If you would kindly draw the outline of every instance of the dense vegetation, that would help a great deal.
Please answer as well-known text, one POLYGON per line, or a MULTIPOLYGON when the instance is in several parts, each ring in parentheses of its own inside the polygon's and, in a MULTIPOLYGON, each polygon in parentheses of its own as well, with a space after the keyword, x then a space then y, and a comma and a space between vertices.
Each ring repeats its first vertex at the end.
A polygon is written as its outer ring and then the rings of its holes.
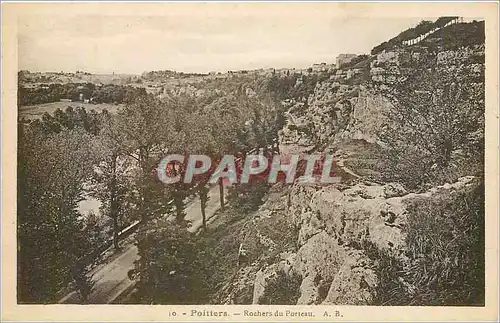
POLYGON ((424 305, 437 306, 464 305, 485 306, 485 289, 484 184, 477 180, 473 190, 457 194, 451 199, 428 200, 424 199, 416 201, 410 206, 408 214, 408 225, 405 230, 407 234, 407 248, 406 255, 409 261, 403 262, 392 255, 380 251, 372 246, 365 246, 369 254, 377 263, 377 271, 381 281, 377 289, 375 305, 424 305))
POLYGON ((178 72, 170 70, 161 70, 159 71, 152 71, 146 72, 141 75, 141 78, 147 81, 158 82, 163 82, 169 79, 175 78, 178 79, 186 78, 196 76, 205 76, 208 74, 198 73, 190 73, 178 72))
POLYGON ((453 182, 458 178, 465 175, 483 174, 484 160, 484 69, 474 74, 465 68, 452 70, 438 66, 434 62, 431 66, 427 65, 402 82, 397 84, 388 96, 396 108, 387 115, 391 123, 386 128, 381 137, 387 146, 383 171, 385 180, 402 182, 410 189, 426 188, 430 186, 453 182))
POLYGON ((50 84, 45 84, 35 88, 20 86, 18 92, 18 106, 40 104, 44 103, 57 102, 63 99, 75 101, 89 100, 93 103, 125 103, 138 96, 145 94, 145 89, 131 86, 115 85, 111 84, 98 86, 92 83, 69 83, 61 84, 54 83, 50 84))
MULTIPOLYGON (((400 46, 403 41, 410 40, 424 34, 437 28, 441 28, 442 27, 452 20, 459 17, 439 17, 435 22, 422 20, 417 26, 407 29, 391 39, 376 46, 372 49, 371 54, 374 55, 379 53, 386 49, 392 48, 396 46, 400 46)), ((452 40, 454 42, 456 41, 452 40)))
POLYGON ((259 304, 272 305, 279 305, 296 304, 300 296, 300 285, 302 281, 302 277, 294 272, 290 276, 282 270, 277 272, 276 276, 272 278, 265 292, 259 300, 259 304))
POLYGON ((48 301, 78 273, 87 265, 82 262, 90 252, 103 242, 104 236, 101 228, 93 217, 81 218, 76 210, 77 204, 80 200, 84 182, 90 177, 94 160, 92 150, 93 132, 96 131, 96 114, 88 115, 82 108, 75 112, 69 109, 67 113, 59 112, 53 117, 45 114, 41 121, 34 121, 28 126, 21 122, 19 126, 18 185, 18 215, 19 263, 18 299, 23 302, 33 302, 48 301))
POLYGON ((439 47, 445 50, 455 50, 461 47, 470 47, 476 45, 480 45, 485 43, 485 24, 484 20, 479 22, 474 22, 466 24, 453 24, 442 29, 435 35, 431 35, 426 39, 424 40, 422 45, 431 47, 439 47))
MULTIPOLYGON (((261 181, 231 187, 219 213, 222 223, 209 228, 204 210, 209 198, 209 176, 196 176, 194 183, 165 186, 157 179, 156 168, 166 153, 209 155, 217 161, 225 154, 244 155, 261 148, 266 154, 279 152, 278 132, 285 123, 283 101, 298 101, 297 109, 305 109, 318 84, 329 80, 331 72, 305 74, 293 73, 264 77, 248 74, 233 75, 227 79, 206 79, 194 84, 184 93, 173 90, 162 99, 146 94, 144 89, 114 85, 97 87, 92 84, 52 84, 36 89, 19 87, 19 104, 35 104, 65 99, 80 100, 80 93, 94 102, 125 103, 116 114, 69 108, 33 121, 20 120, 18 132, 18 299, 20 303, 52 303, 61 297, 69 283, 73 283, 85 302, 94 287, 89 273, 103 244, 112 242, 116 251, 121 248, 118 232, 134 220, 140 220, 141 225, 136 236, 140 259, 136 264, 137 290, 132 301, 144 304, 189 304, 214 302, 242 266, 238 252, 241 235, 248 230, 249 215, 260 206, 274 188, 261 181), (185 209, 188 198, 199 198, 203 223, 199 234, 188 233, 185 209), (85 194, 98 198, 105 221, 92 214, 79 214, 78 205, 85 194)), ((474 175, 475 179, 470 189, 445 198, 421 199, 408 206, 404 257, 384 252, 364 240, 360 245, 372 260, 380 282, 375 292, 375 305, 484 305, 484 69, 467 70, 467 64, 484 63, 484 58, 472 56, 467 63, 452 69, 437 64, 436 56, 420 65, 409 66, 407 75, 383 93, 395 107, 386 115, 390 121, 383 129, 378 145, 359 144, 357 163, 369 165, 379 182, 399 182, 410 192, 421 192, 435 186, 453 182, 464 175, 474 175)), ((274 261, 277 254, 295 244, 297 234, 286 219, 274 216, 258 228, 281 244, 273 253, 262 256, 262 245, 257 241, 246 241, 248 263, 274 261)), ((450 25, 423 41, 422 45, 447 50, 484 43, 484 23, 450 25)), ((299 298, 301 277, 278 272, 259 302, 267 304, 292 304, 299 298)), ((433 22, 424 21, 374 49, 373 54, 447 23, 452 17, 445 17, 433 22)), ((369 87, 370 56, 360 55, 341 69, 361 69, 364 73, 349 80, 350 90, 341 95, 350 98, 361 83, 369 87)), ((154 81, 183 76, 171 71, 157 71, 144 74, 143 78, 154 81)), ((252 291, 247 289, 235 302, 251 303, 252 291)), ((314 138, 314 128, 294 126, 304 134, 314 138)), ((185 170, 185 163, 178 169, 182 175, 185 170)), ((322 298, 328 292, 323 285, 322 298)))
MULTIPOLYGON (((388 115, 390 122, 380 138, 384 141, 379 168, 384 181, 402 182, 409 191, 424 191, 436 186, 455 182, 462 176, 476 176, 470 188, 453 194, 449 197, 422 198, 408 206, 407 224, 404 230, 406 237, 405 261, 394 255, 377 251, 372 245, 365 248, 376 262, 378 275, 381 281, 378 287, 376 304, 384 305, 484 305, 484 247, 484 121, 485 96, 484 87, 484 69, 480 68, 473 71, 466 65, 461 65, 456 68, 436 64, 435 59, 415 67, 415 73, 395 85, 387 96, 395 106, 388 115)), ((474 36, 481 24, 473 23, 465 34, 461 32, 463 25, 459 24, 446 27, 441 34, 452 36, 449 32, 453 34, 454 48, 471 45, 469 40, 482 41, 474 36)))
MULTIPOLYGON (((188 231, 176 229, 179 237, 172 237, 170 229, 161 230, 153 223, 164 224, 169 215, 176 216, 174 226, 187 227, 183 218, 184 198, 196 194, 203 202, 200 210, 204 219, 208 188, 208 177, 199 177, 195 183, 166 187, 156 178, 155 169, 167 152, 204 154, 215 157, 230 153, 243 153, 259 148, 271 151, 278 149, 277 132, 282 121, 282 111, 272 92, 262 91, 258 96, 213 94, 205 96, 178 95, 161 100, 152 96, 139 93, 113 116, 105 110, 100 114, 80 108, 75 110, 70 107, 65 111, 57 110, 54 115, 44 114, 40 120, 21 120, 19 124, 19 187, 18 191, 19 259, 18 296, 20 302, 53 302, 72 280, 86 300, 93 284, 86 276, 95 260, 95 251, 106 241, 113 237, 115 249, 119 248, 117 232, 134 219, 141 220, 144 225, 138 234, 138 244, 141 260, 138 265, 140 280, 138 285, 140 302, 188 302, 192 283, 196 297, 203 297, 193 276, 175 267, 189 261, 180 255, 174 256, 165 250, 159 240, 172 246, 179 244, 178 249, 188 251, 191 242, 188 231), (112 223, 98 223, 93 215, 86 216, 78 213, 78 204, 85 192, 101 200, 101 211, 112 223), (150 288, 161 283, 186 285, 186 294, 177 298, 160 294, 161 289, 150 288), (154 272, 168 269, 169 276, 162 276, 159 283, 154 272), (153 260, 160 268, 151 265, 153 260)), ((195 257, 197 252, 185 253, 195 257)))

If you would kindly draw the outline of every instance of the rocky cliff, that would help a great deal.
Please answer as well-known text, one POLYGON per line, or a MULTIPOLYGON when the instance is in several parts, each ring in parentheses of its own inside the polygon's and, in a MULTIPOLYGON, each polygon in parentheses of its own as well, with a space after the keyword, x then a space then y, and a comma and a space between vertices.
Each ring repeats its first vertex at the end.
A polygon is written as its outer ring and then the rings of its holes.
POLYGON ((437 187, 421 194, 407 193, 401 185, 393 183, 381 185, 368 182, 362 182, 344 189, 332 186, 322 188, 295 186, 286 194, 277 199, 274 195, 255 213, 247 228, 246 232, 254 235, 259 242, 259 255, 249 264, 241 266, 230 282, 221 291, 218 302, 229 304, 242 302, 262 304, 266 297, 266 293, 276 293, 276 279, 286 280, 297 275, 299 279, 296 304, 337 304, 360 305, 372 304, 377 295, 379 280, 376 269, 378 259, 372 255, 385 252, 405 263, 405 229, 408 205, 417 200, 430 200, 447 199, 456 194, 470 191, 477 187, 477 182, 473 176, 461 178, 458 182, 437 187), (264 218, 267 226, 287 219, 290 231, 295 232, 295 244, 284 247, 278 237, 266 234, 257 229, 264 218))
MULTIPOLYGON (((444 69, 460 71, 480 77, 484 71, 484 42, 466 39, 452 47, 448 44, 439 45, 447 34, 439 35, 431 34, 417 45, 388 48, 376 54, 366 57, 355 64, 347 65, 332 71, 328 80, 317 83, 313 91, 300 100, 287 100, 285 104, 287 108, 288 122, 281 133, 283 142, 288 144, 313 145, 331 144, 347 139, 361 139, 371 142, 377 142, 379 133, 387 123, 386 115, 392 106, 391 101, 387 98, 396 85, 404 81, 416 71, 431 68, 444 69)), ((453 28, 475 28, 481 23, 453 25, 453 28)), ((484 82, 478 79, 479 86, 483 86, 484 82)))
MULTIPOLYGON (((248 251, 248 263, 240 264, 231 279, 220 290, 214 302, 225 304, 242 303, 265 304, 335 304, 358 305, 379 304, 387 277, 379 270, 386 258, 402 266, 402 271, 411 272, 420 259, 408 259, 408 235, 414 235, 415 228, 408 224, 409 210, 416 202, 446 204, 460 194, 469 194, 481 186, 481 177, 465 176, 447 184, 433 187, 419 193, 408 192, 401 184, 374 182, 353 173, 354 180, 345 181, 341 184, 318 187, 294 185, 287 189, 279 188, 269 195, 267 201, 253 214, 239 234, 245 236, 240 242, 248 251), (280 228, 274 230, 264 228, 280 228)), ((378 146, 380 132, 390 124, 387 112, 394 108, 387 96, 395 86, 417 71, 430 68, 438 74, 441 69, 456 70, 478 78, 469 86, 484 86, 484 44, 468 44, 461 46, 432 47, 428 44, 435 42, 432 34, 416 46, 389 48, 332 72, 328 79, 317 83, 313 91, 304 97, 286 100, 288 122, 280 134, 282 145, 334 147, 340 157, 348 149, 346 142, 356 140, 378 146)), ((414 295, 415 286, 396 273, 390 279, 409 295, 414 295)), ((460 220, 450 213, 448 220, 452 231, 460 220)), ((465 215, 480 223, 480 209, 465 215)), ((362 144, 355 149, 364 149, 362 144)))

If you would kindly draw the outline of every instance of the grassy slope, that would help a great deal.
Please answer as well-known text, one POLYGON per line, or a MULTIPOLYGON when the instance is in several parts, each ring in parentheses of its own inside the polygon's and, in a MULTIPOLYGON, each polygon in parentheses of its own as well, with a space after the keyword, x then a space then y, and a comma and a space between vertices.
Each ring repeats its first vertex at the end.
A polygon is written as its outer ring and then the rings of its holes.
MULTIPOLYGON (((203 251, 204 263, 209 268, 213 268, 213 272, 209 279, 214 302, 220 301, 238 272, 238 251, 241 242, 247 252, 248 259, 245 265, 252 263, 261 265, 274 263, 280 252, 295 250, 296 233, 291 224, 289 216, 280 207, 286 198, 288 190, 275 186, 268 195, 269 203, 264 205, 264 209, 277 209, 268 217, 259 217, 260 211, 244 213, 234 207, 229 206, 225 212, 220 213, 217 217, 209 226, 208 230, 200 235, 198 243, 203 251), (271 238, 275 245, 272 250, 259 239, 259 234, 271 238)), ((251 303, 253 288, 251 288, 246 295, 239 295, 239 303, 251 303)))

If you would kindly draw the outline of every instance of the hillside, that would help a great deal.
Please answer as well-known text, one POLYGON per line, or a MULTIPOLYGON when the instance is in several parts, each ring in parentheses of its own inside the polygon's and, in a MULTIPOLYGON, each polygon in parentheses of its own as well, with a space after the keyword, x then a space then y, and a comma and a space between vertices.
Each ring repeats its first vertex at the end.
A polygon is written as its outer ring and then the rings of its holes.
POLYGON ((316 64, 306 69, 264 69, 201 74, 161 70, 135 75, 94 75, 80 71, 73 73, 43 73, 19 72, 18 109, 18 224, 19 248, 18 303, 52 303, 57 301, 141 304, 243 304, 481 306, 485 304, 484 221, 485 52, 484 22, 465 22, 459 17, 443 17, 407 29, 362 55, 343 53, 333 62, 316 64), (266 181, 277 154, 281 163, 293 154, 314 154, 321 158, 310 169, 316 179, 334 173, 339 182, 304 183, 296 179, 306 168, 299 165, 293 181, 266 181), (266 170, 242 184, 240 173, 236 181, 213 177, 218 162, 235 155, 232 166, 239 172, 246 157, 258 153, 269 158, 266 170), (83 215, 78 206, 89 198, 100 203, 83 215), (331 173, 317 173, 328 156, 333 156, 331 173), (184 160, 163 163, 167 154, 184 160), (205 172, 193 172, 191 167, 203 167, 210 162, 205 172), (180 180, 168 183, 166 176, 180 180), (205 160, 190 159, 202 155, 205 160))
POLYGON ((220 304, 333 304, 360 305, 399 305, 484 304, 483 281, 484 261, 481 240, 484 211, 482 179, 482 156, 469 153, 484 144, 484 22, 460 23, 447 26, 411 46, 399 46, 400 42, 419 32, 425 33, 440 24, 449 22, 439 18, 435 23, 420 25, 387 42, 384 46, 340 69, 322 74, 306 92, 295 92, 307 77, 298 75, 289 93, 296 94, 284 100, 287 122, 280 134, 281 148, 292 147, 297 151, 331 151, 353 176, 345 176, 341 186, 274 188, 259 209, 236 219, 231 225, 214 224, 214 233, 224 230, 226 237, 220 242, 208 242, 222 255, 217 292, 213 302, 220 304), (443 98, 434 115, 425 109, 426 96, 434 91, 433 86, 449 92, 450 97, 443 98), (247 252, 247 262, 237 265, 237 247, 240 243, 247 252), (436 155, 411 150, 414 142, 436 155), (427 147, 427 138, 413 138, 412 134, 425 136, 426 130, 434 142, 427 147), (412 104, 418 105, 419 115, 403 109, 412 104), (418 123, 398 122, 401 113, 412 120, 418 123), (441 119, 445 114, 451 128, 443 127, 441 119), (398 152, 397 163, 393 164, 390 156, 398 152), (437 145, 439 138, 447 140, 443 147, 437 145), (476 167, 466 166, 473 159, 476 167), (460 269, 456 264, 461 262, 466 269, 460 269), (393 137, 397 129, 399 137, 393 137))

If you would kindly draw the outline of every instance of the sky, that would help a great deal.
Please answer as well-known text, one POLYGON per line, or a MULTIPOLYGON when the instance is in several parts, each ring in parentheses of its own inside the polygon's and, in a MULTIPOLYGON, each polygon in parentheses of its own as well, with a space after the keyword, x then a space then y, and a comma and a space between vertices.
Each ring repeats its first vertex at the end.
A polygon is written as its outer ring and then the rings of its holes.
POLYGON ((56 71, 73 72, 80 70, 92 73, 124 73, 139 74, 145 71, 167 69, 185 72, 203 72, 266 68, 306 68, 315 63, 334 63, 336 56, 342 53, 364 54, 370 52, 371 48, 393 37, 403 30, 416 25, 422 18, 349 17, 336 15, 330 11, 308 10, 306 6, 299 10, 290 10, 283 6, 270 10, 241 10, 227 7, 204 11, 202 6, 197 10, 165 10, 158 14, 134 14, 129 12, 125 15, 104 13, 38 14, 32 13, 18 17, 18 68, 33 71, 56 71))

